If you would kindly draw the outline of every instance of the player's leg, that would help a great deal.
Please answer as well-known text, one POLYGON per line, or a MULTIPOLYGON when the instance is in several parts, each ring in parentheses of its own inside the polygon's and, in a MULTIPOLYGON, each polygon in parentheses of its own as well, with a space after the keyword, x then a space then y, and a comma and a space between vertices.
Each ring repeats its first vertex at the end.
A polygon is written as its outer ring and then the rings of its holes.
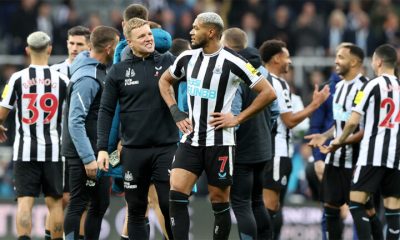
POLYGON ((170 181, 169 206, 172 232, 173 232, 174 239, 180 239, 185 240, 189 238, 189 230, 190 222, 188 208, 190 194, 195 183, 202 172, 204 167, 202 160, 203 151, 204 147, 194 147, 187 144, 183 143, 179 145, 175 155, 170 176, 170 181))
POLYGON ((90 191, 90 204, 87 210, 87 214, 84 227, 84 233, 85 239, 98 239, 100 234, 101 228, 101 224, 105 213, 109 205, 110 201, 110 178, 103 176, 95 182, 95 186, 87 189, 90 191))
MULTIPOLYGON (((165 224, 164 216, 160 208, 158 198, 156 189, 154 184, 152 183, 149 188, 148 199, 149 204, 149 209, 153 209, 154 213, 155 212, 158 222, 160 226, 160 230, 161 230, 164 236, 168 236, 166 229, 165 224)), ((167 197, 168 202, 169 200, 169 188, 166 195, 167 197)), ((169 207, 167 208, 168 212, 169 212, 169 207)), ((169 187, 169 182, 168 185, 169 187)))
POLYGON ((385 215, 387 224, 386 239, 392 240, 393 239, 400 239, 400 189, 398 185, 400 181, 400 171, 397 169, 382 168, 384 172, 383 182, 381 183, 382 195, 384 198, 385 215))
POLYGON ((253 167, 249 164, 235 164, 234 167, 233 182, 230 193, 231 204, 232 208, 237 220, 239 235, 239 239, 257 239, 257 227, 255 218, 252 211, 252 203, 253 181, 253 167))
POLYGON ((129 240, 128 233, 128 207, 126 203, 126 208, 124 221, 122 230, 121 235, 121 240, 129 240))
POLYGON ((376 191, 382 180, 384 173, 379 167, 367 166, 356 166, 352 182, 350 194, 350 201, 349 208, 353 218, 357 233, 358 239, 371 239, 371 233, 372 235, 371 227, 367 213, 365 205, 370 194, 376 191))
POLYGON ((374 240, 382 240, 384 239, 383 232, 383 227, 381 221, 378 216, 378 215, 376 212, 374 204, 375 203, 374 198, 376 196, 380 197, 378 196, 380 195, 374 194, 373 196, 371 195, 365 205, 367 215, 370 221, 371 228, 372 234, 374 240))
POLYGON ((121 161, 123 165, 124 173, 124 181, 125 197, 128 207, 128 233, 129 239, 141 240, 142 239, 148 239, 149 235, 147 228, 145 219, 146 217, 146 212, 148 204, 148 192, 150 184, 152 167, 151 165, 152 149, 141 149, 124 147, 121 152, 121 161))
POLYGON ((280 220, 279 211, 281 207, 281 195, 282 191, 286 189, 292 166, 290 158, 284 157, 275 156, 272 161, 268 161, 265 167, 264 173, 265 175, 264 181, 263 198, 265 206, 271 218, 272 226, 274 230, 274 238, 279 236, 279 234, 283 220, 280 220))
POLYGON ((232 184, 232 180, 234 157, 233 153, 234 151, 234 146, 214 146, 212 147, 206 147, 206 152, 204 160, 205 164, 205 170, 208 181, 208 187, 209 195, 215 219, 214 222, 213 239, 228 239, 229 237, 231 226, 230 205, 229 201, 230 193, 230 187, 232 184))
POLYGON ((62 202, 64 180, 63 176, 64 172, 64 162, 47 162, 43 164, 43 176, 42 189, 45 196, 45 202, 49 210, 49 228, 51 235, 51 239, 63 239, 63 230, 64 214, 62 202))
POLYGON ((15 190, 17 201, 16 226, 18 239, 30 239, 31 232, 32 226, 32 209, 34 202, 34 197, 38 197, 40 193, 41 189, 41 173, 42 163, 32 162, 13 162, 13 173, 15 181, 15 190))
POLYGON ((87 178, 86 172, 84 167, 80 158, 67 158, 68 164, 69 174, 70 196, 70 201, 67 213, 64 220, 64 226, 65 236, 67 240, 72 239, 78 239, 80 234, 80 225, 81 219, 83 212, 87 209, 90 199, 91 189, 95 187, 96 182, 87 178))
POLYGON ((152 166, 153 166, 152 178, 155 186, 158 198, 158 205, 164 217, 164 220, 166 232, 169 239, 173 239, 173 236, 171 226, 169 208, 169 201, 170 181, 169 172, 171 168, 172 161, 177 148, 177 144, 173 144, 169 146, 161 147, 157 148, 157 151, 153 151, 154 155, 152 166))
POLYGON ((51 235, 51 239, 56 239, 58 240, 63 239, 63 225, 64 217, 62 205, 62 198, 55 198, 50 196, 46 196, 45 199, 46 204, 49 210, 49 228, 51 235))
POLYGON ((254 178, 253 182, 252 201, 252 208, 253 214, 255 218, 257 227, 257 239, 272 239, 272 225, 270 217, 265 207, 263 200, 263 189, 264 169, 266 162, 258 163, 253 165, 254 178))

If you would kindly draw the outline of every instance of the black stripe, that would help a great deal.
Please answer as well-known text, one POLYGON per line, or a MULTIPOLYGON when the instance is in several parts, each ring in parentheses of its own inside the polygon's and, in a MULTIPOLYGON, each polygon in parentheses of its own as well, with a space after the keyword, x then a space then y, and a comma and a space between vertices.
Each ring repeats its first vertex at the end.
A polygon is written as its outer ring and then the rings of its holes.
MULTIPOLYGON (((204 146, 206 144, 207 132, 207 128, 208 122, 207 124, 208 114, 208 101, 210 101, 206 98, 201 98, 201 107, 199 123, 199 141, 198 141, 200 146, 204 146)), ((217 55, 210 58, 203 81, 202 88, 205 89, 210 89, 211 81, 213 75, 213 71, 215 67, 216 62, 219 55, 217 55)))
MULTIPOLYGON (((381 155, 382 166, 387 166, 388 154, 390 142, 391 128, 386 128, 385 131, 384 136, 384 140, 382 150, 382 157, 381 155)), ((386 83, 387 89, 390 89, 391 87, 391 83, 389 78, 385 76, 382 77, 384 78, 386 83)), ((387 98, 389 98, 393 99, 393 91, 388 91, 387 94, 387 98)), ((389 112, 390 108, 390 105, 387 105, 386 111, 389 112)), ((398 114, 394 112, 394 116, 396 116, 398 114)), ((392 121, 392 119, 389 119, 389 121, 392 121)), ((396 106, 391 106, 394 107, 396 106)))
MULTIPOLYGON (((373 115, 373 122, 372 126, 373 126, 369 143, 368 147, 367 158, 367 165, 371 165, 373 164, 374 150, 376 141, 376 137, 378 132, 379 117, 381 97, 379 85, 378 83, 371 91, 369 97, 369 98, 374 97, 374 102, 375 102, 373 115)), ((366 103, 370 102, 367 98, 366 103)), ((369 113, 364 113, 367 114, 369 113)), ((368 117, 367 115, 366 118, 368 117)))
POLYGON ((342 92, 344 88, 344 84, 342 84, 338 94, 337 93, 337 97, 335 103, 337 103, 338 105, 339 101, 339 100, 341 96, 342 92))
MULTIPOLYGON (((30 133, 31 144, 30 153, 30 157, 31 161, 37 161, 37 133, 36 131, 37 123, 34 123, 29 125, 30 133)), ((36 77, 37 77, 35 68, 30 67, 29 70, 29 79, 33 79, 37 80, 36 77)), ((37 89, 36 84, 32 84, 29 88, 29 93, 37 93, 37 89)), ((34 104, 35 107, 37 108, 38 107, 37 100, 34 104)), ((32 116, 32 112, 30 112, 30 114, 29 118, 33 117, 32 116)))
MULTIPOLYGON (((341 147, 339 159, 339 167, 344 167, 345 165, 346 159, 346 155, 347 145, 343 145, 345 146, 341 147)), ((347 122, 341 121, 341 129, 343 130, 345 126, 345 123, 347 122)))
POLYGON ((343 106, 342 107, 344 112, 347 112, 346 103, 347 103, 347 99, 349 95, 350 94, 352 89, 354 85, 354 82, 352 83, 348 86, 346 90, 347 90, 345 96, 343 103, 343 106))
POLYGON ((19 129, 15 129, 17 130, 20 136, 18 152, 17 158, 15 159, 20 160, 22 160, 23 152, 23 146, 24 148, 23 140, 23 136, 22 117, 22 81, 21 77, 15 81, 14 90, 15 88, 16 96, 18 96, 17 101, 18 120, 19 122, 19 129))
POLYGON ((289 99, 285 98, 284 100, 285 100, 286 105, 288 108, 292 108, 291 100, 290 99, 291 99, 291 95, 290 90, 287 85, 285 81, 280 79, 281 78, 277 78, 278 82, 280 83, 283 90, 287 90, 289 95, 289 97, 288 95, 289 99))
MULTIPOLYGON (((191 78, 196 79, 198 78, 198 75, 200 70, 201 64, 203 60, 203 54, 199 54, 198 58, 197 59, 193 68, 191 78)), ((192 114, 192 122, 193 132, 188 135, 186 143, 191 144, 192 144, 192 139, 194 136, 194 130, 196 127, 196 122, 193 114, 192 114)), ((192 113, 194 112, 194 101, 195 97, 191 95, 190 96, 190 101, 192 112, 192 113)))
POLYGON ((272 156, 275 156, 275 144, 276 140, 275 140, 277 133, 277 131, 278 125, 276 120, 272 127, 271 132, 272 152, 272 156))
MULTIPOLYGON (((59 102, 58 108, 57 123, 57 133, 60 138, 62 135, 62 123, 63 107, 65 100, 66 102, 67 89, 68 87, 66 82, 64 81, 59 77, 59 98, 58 96, 59 102)), ((61 146, 60 145, 60 150, 61 150, 61 146)), ((61 151, 60 151, 59 152, 61 155, 61 151)), ((60 159, 60 155, 59 157, 58 159, 60 159)))
MULTIPOLYGON (((224 103, 224 99, 228 83, 230 71, 228 70, 231 69, 234 64, 230 61, 226 59, 223 64, 222 69, 222 73, 220 77, 219 82, 217 93, 216 105, 214 111, 215 112, 221 112, 224 103)), ((222 145, 223 143, 223 129, 219 129, 214 131, 214 144, 217 145, 222 145)))
MULTIPOLYGON (((51 141, 50 132, 50 122, 48 123, 43 123, 43 131, 45 142, 45 161, 52 161, 52 154, 53 146, 51 141)), ((44 71, 44 80, 48 79, 52 80, 49 82, 53 83, 51 74, 49 68, 45 68, 44 71)), ((50 84, 44 86, 44 93, 51 93, 52 89, 52 84, 50 84)), ((49 114, 49 112, 44 112, 44 120, 49 114)), ((46 100, 46 105, 48 106, 53 103, 49 103, 50 100, 46 100)), ((52 117, 56 117, 58 116, 54 116, 52 117)))
POLYGON ((71 67, 67 66, 67 75, 70 80, 71 76, 70 68, 71 67))
POLYGON ((362 76, 360 76, 359 79, 362 83, 366 83, 368 80, 366 77, 362 76))

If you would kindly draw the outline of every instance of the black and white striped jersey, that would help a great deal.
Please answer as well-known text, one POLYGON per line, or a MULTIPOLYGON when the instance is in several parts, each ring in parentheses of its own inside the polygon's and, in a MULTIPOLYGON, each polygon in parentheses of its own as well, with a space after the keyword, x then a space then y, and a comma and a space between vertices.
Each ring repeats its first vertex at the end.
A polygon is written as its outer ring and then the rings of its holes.
POLYGON ((69 78, 71 77, 70 68, 71 63, 70 65, 68 58, 66 60, 60 63, 55 64, 51 66, 50 65, 50 69, 57 71, 63 74, 69 78))
MULTIPOLYGON (((272 142, 273 156, 286 157, 291 157, 290 154, 291 150, 290 147, 291 131, 284 123, 279 116, 277 120, 272 129, 272 142)), ((272 82, 272 85, 276 92, 280 115, 284 113, 291 112, 293 111, 290 88, 287 82, 284 80, 271 73, 270 72, 267 78, 272 82)))
POLYGON ((40 162, 51 161, 55 162, 61 161, 60 154, 61 121, 62 117, 62 107, 66 94, 67 86, 69 79, 64 75, 45 66, 30 65, 29 67, 13 74, 4 89, 1 98, 0 105, 11 110, 16 102, 16 115, 15 119, 16 125, 16 133, 13 150, 13 161, 38 161, 40 162))
MULTIPOLYGON (((360 74, 358 74, 354 79, 350 80, 342 80, 336 84, 336 88, 332 103, 333 115, 335 131, 334 132, 334 136, 336 137, 341 135, 343 131, 346 122, 349 118, 352 110, 354 99, 356 95, 363 85, 368 79, 360 74)), ((330 153, 326 156, 325 163, 333 166, 338 167, 352 168, 355 163, 355 159, 353 157, 358 157, 358 146, 354 146, 350 144, 336 150, 334 153, 330 153)), ((354 130, 358 131, 359 129, 354 130)))
POLYGON ((359 156, 356 164, 362 166, 368 165, 377 166, 384 166, 388 168, 400 169, 399 163, 400 159, 400 83, 396 76, 384 74, 367 82, 358 93, 354 101, 355 105, 352 110, 363 115, 364 129, 364 135, 361 142, 359 156))
POLYGON ((236 53, 228 48, 223 48, 212 54, 207 54, 203 53, 202 49, 188 50, 182 53, 175 61, 169 70, 173 77, 187 82, 187 92, 189 112, 189 117, 192 121, 193 127, 193 132, 187 136, 182 137, 181 142, 185 142, 194 146, 214 146, 219 145, 230 146, 235 145, 234 128, 226 128, 217 130, 208 124, 211 119, 210 113, 217 112, 227 113, 231 111, 231 106, 237 89, 241 80, 251 87, 258 83, 262 78, 261 74, 249 63, 236 53))

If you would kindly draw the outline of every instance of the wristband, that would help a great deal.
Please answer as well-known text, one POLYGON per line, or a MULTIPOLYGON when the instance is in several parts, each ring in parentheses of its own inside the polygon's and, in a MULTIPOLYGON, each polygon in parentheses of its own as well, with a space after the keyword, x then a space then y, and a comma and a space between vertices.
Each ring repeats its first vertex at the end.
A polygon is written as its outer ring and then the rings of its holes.
POLYGON ((175 122, 179 122, 187 118, 188 118, 188 114, 179 110, 179 107, 178 109, 177 104, 173 104, 175 105, 170 106, 169 110, 170 110, 172 116, 175 122))

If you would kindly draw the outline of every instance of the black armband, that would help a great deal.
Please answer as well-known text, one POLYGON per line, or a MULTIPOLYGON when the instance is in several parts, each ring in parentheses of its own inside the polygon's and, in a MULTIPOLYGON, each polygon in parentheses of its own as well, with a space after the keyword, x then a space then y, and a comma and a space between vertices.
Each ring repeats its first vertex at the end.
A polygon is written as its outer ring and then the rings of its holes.
POLYGON ((188 114, 179 110, 179 107, 178 109, 177 104, 173 104, 169 109, 173 118, 175 122, 179 122, 187 118, 188 118, 188 114))

